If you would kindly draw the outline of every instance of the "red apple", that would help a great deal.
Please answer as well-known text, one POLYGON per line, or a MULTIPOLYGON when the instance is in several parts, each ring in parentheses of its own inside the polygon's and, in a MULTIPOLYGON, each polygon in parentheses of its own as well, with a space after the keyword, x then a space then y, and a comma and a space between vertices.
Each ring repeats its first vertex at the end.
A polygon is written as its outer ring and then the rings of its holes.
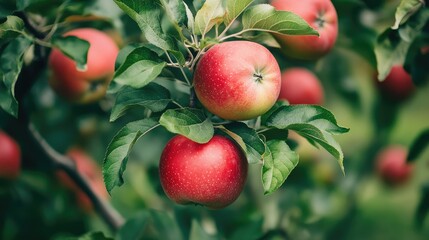
POLYGON ((298 15, 304 19, 308 24, 319 32, 319 36, 287 35, 282 35, 276 34, 274 35, 281 46, 282 52, 287 56, 299 59, 309 60, 313 60, 321 57, 329 52, 335 44, 338 33, 338 19, 336 11, 331 1, 327 0, 273 0, 271 4, 278 10, 289 11, 298 15))
POLYGON ((80 103, 87 103, 97 101, 105 95, 108 86, 113 77, 114 73, 115 61, 119 50, 115 42, 106 34, 98 30, 90 28, 80 28, 68 32, 63 36, 75 36, 85 40, 90 43, 87 59, 87 68, 83 71, 77 69, 75 62, 63 54, 57 49, 53 49, 49 58, 49 64, 52 71, 50 79, 50 83, 54 90, 61 96, 70 101, 80 103))
MULTIPOLYGON (((96 164, 92 158, 86 154, 83 150, 76 148, 71 148, 66 154, 74 161, 76 165, 77 171, 88 179, 90 186, 95 193, 102 198, 108 199, 108 194, 105 187, 101 170, 98 164, 96 164)), ((93 209, 92 203, 85 193, 73 182, 65 172, 59 171, 57 175, 60 181, 68 188, 74 192, 78 203, 81 208, 88 212, 93 209)))
POLYGON ((324 96, 323 89, 317 77, 311 72, 304 68, 291 68, 284 71, 281 76, 282 80, 282 84, 280 92, 279 99, 287 100, 291 104, 309 104, 322 105, 324 96))
POLYGON ((390 146, 384 149, 378 154, 376 158, 377 166, 377 171, 380 177, 386 182, 392 184, 396 184, 403 183, 408 180, 411 175, 413 170, 413 166, 407 163, 406 160, 407 154, 407 150, 401 146, 397 146, 393 145, 395 146, 390 146))
POLYGON ((263 114, 273 106, 277 99, 281 85, 280 70, 277 62, 273 55, 263 46, 256 43, 245 41, 233 41, 218 44, 208 50, 200 60, 194 74, 194 84, 196 94, 201 103, 211 112, 222 118, 230 120, 244 120, 251 119, 263 114))
POLYGON ((181 135, 177 135, 168 142, 162 154, 159 166, 160 177, 162 186, 165 192, 170 199, 180 204, 200 204, 212 209, 220 209, 230 204, 236 200, 242 191, 244 186, 247 175, 248 163, 241 149, 231 140, 223 136, 215 135, 208 143, 202 144, 196 143, 181 135))
POLYGON ((0 178, 8 179, 11 180, 16 178, 19 176, 21 168, 21 153, 20 148, 16 141, 4 132, 0 131, 0 178))
POLYGON ((379 90, 382 95, 390 100, 397 101, 401 101, 405 100, 411 96, 415 89, 411 76, 407 73, 401 65, 396 65, 392 67, 391 71, 385 79, 385 80, 381 82, 376 79, 377 85, 379 90))

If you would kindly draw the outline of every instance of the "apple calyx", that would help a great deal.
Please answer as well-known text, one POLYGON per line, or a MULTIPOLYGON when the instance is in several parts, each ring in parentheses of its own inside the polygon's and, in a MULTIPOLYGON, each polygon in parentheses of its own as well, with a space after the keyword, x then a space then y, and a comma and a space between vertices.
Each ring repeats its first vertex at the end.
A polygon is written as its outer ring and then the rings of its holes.
POLYGON ((260 83, 263 81, 263 77, 261 73, 254 73, 253 76, 255 82, 260 83))
POLYGON ((104 78, 95 79, 97 80, 90 81, 89 86, 89 91, 92 92, 96 92, 102 87, 105 85, 106 85, 106 81, 107 77, 102 77, 104 78))
POLYGON ((320 13, 316 18, 315 21, 315 25, 316 25, 318 29, 320 29, 324 28, 324 27, 326 23, 326 21, 324 17, 324 13, 320 13))

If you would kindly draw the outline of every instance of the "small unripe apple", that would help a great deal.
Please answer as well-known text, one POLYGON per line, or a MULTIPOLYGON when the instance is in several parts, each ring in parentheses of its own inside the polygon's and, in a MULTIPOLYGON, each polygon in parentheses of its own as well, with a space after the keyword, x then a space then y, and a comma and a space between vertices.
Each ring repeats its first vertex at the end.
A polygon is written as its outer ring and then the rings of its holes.
POLYGON ((271 4, 278 10, 289 11, 295 13, 305 20, 308 24, 319 32, 319 36, 291 35, 284 35, 276 34, 274 35, 281 46, 282 52, 287 56, 298 59, 309 60, 317 59, 327 54, 335 44, 338 33, 338 19, 336 11, 331 1, 329 0, 273 0, 271 4))
MULTIPOLYGON (((75 162, 77 171, 81 174, 86 177, 89 182, 91 189, 99 196, 104 199, 108 199, 108 194, 105 187, 101 170, 98 164, 89 156, 82 150, 77 148, 72 148, 67 152, 67 156, 75 162)), ((65 172, 59 171, 57 175, 61 183, 66 187, 75 193, 75 195, 77 202, 82 209, 89 212, 93 209, 92 203, 85 193, 81 190, 65 172)))
POLYGON ((20 148, 16 141, 4 132, 0 131, 0 178, 8 179, 11 180, 16 178, 19 176, 21 169, 21 153, 20 148))
POLYGON ((304 68, 291 68, 284 71, 281 76, 282 80, 282 84, 280 92, 279 99, 287 100, 291 104, 307 104, 322 105, 324 96, 323 89, 318 78, 311 72, 304 68))
POLYGON ((224 136, 216 135, 208 142, 204 144, 196 143, 181 135, 177 135, 170 140, 163 151, 160 162, 159 167, 160 178, 162 186, 167 196, 176 203, 183 204, 197 204, 205 206, 212 209, 218 209, 223 208, 235 201, 243 190, 247 175, 248 163, 241 149, 231 140, 224 136))
POLYGON ((281 84, 280 71, 277 61, 267 48, 261 45, 256 43, 245 41, 233 41, 218 44, 208 50, 200 60, 194 74, 194 83, 196 95, 202 104, 211 112, 224 119, 231 120, 245 120, 254 118, 267 112, 275 103, 279 94, 281 84))
POLYGON ((84 40, 88 41, 90 45, 87 58, 87 68, 84 70, 78 70, 75 62, 66 56, 59 50, 54 48, 49 57, 49 65, 51 69, 50 83, 53 89, 62 97, 70 101, 78 103, 88 103, 96 101, 105 96, 107 88, 114 75, 115 61, 119 51, 118 47, 112 38, 108 35, 96 29, 88 28, 80 28, 65 33, 64 36, 75 36, 84 40))
POLYGON ((377 80, 377 86, 381 94, 388 99, 394 101, 403 101, 407 99, 412 95, 415 90, 415 86, 414 85, 411 76, 404 69, 401 65, 394 65, 385 80, 381 82, 377 80))
POLYGON ((376 157, 377 169, 378 175, 386 182, 390 184, 398 184, 403 183, 407 181, 411 175, 413 170, 413 165, 407 163, 406 160, 407 155, 407 151, 404 147, 400 146, 389 146, 381 151, 376 157))

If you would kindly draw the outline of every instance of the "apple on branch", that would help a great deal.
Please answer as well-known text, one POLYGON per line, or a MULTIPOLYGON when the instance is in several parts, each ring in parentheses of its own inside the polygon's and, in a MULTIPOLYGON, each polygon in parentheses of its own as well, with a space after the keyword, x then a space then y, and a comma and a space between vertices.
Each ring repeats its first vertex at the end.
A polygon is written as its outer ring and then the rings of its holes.
POLYGON ((194 83, 196 95, 202 104, 211 112, 224 119, 231 120, 246 120, 254 118, 265 113, 273 106, 277 99, 279 94, 281 83, 280 70, 277 61, 267 48, 257 43, 245 41, 232 41, 218 44, 208 50, 200 60, 194 74, 194 83))
POLYGON ((332 0, 274 0, 270 3, 278 10, 289 11, 301 16, 308 24, 319 32, 319 36, 291 35, 286 35, 274 34, 281 47, 282 52, 287 56, 298 59, 309 60, 315 60, 327 54, 334 47, 338 33, 338 19, 336 11, 331 1, 332 0))
POLYGON ((413 171, 413 165, 407 163, 406 159, 407 157, 407 151, 404 147, 400 146, 393 145, 381 150, 378 154, 376 158, 376 162, 377 164, 376 169, 378 174, 385 182, 393 185, 398 184, 405 183, 410 177, 413 171))
POLYGON ((248 163, 243 151, 231 140, 224 136, 216 135, 208 142, 204 144, 196 143, 181 135, 177 135, 169 141, 163 151, 159 166, 159 171, 162 187, 169 198, 179 204, 197 204, 205 206, 212 209, 218 209, 223 208, 235 201, 243 190, 247 175, 248 163))
POLYGON ((282 84, 280 92, 279 99, 287 100, 291 104, 306 104, 321 105, 323 102, 324 94, 322 86, 318 78, 311 72, 304 68, 300 68, 291 68, 283 71, 281 76, 282 80, 282 84))
POLYGON ((405 100, 412 96, 415 90, 415 87, 412 80, 410 74, 406 72, 404 68, 400 65, 394 65, 391 70, 387 77, 381 82, 375 78, 376 84, 377 82, 377 87, 383 97, 385 97, 389 100, 395 101, 396 102, 400 102, 405 100))

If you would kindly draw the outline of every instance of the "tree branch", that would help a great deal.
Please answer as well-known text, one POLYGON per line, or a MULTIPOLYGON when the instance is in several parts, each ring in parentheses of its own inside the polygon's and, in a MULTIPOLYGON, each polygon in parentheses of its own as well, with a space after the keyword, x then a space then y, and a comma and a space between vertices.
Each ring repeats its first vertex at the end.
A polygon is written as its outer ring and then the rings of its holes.
POLYGON ((49 145, 39 132, 35 128, 32 123, 28 124, 28 129, 32 142, 39 148, 43 151, 47 158, 54 166, 56 168, 63 170, 85 194, 86 194, 93 204, 96 211, 106 222, 113 231, 117 231, 121 227, 124 222, 123 218, 107 201, 103 199, 99 196, 92 190, 88 180, 85 176, 81 175, 76 169, 74 162, 70 158, 63 155, 59 153, 49 145))
MULTIPOLYGON (((30 121, 27 114, 23 106, 22 101, 31 89, 37 79, 41 71, 46 68, 47 62, 47 50, 44 46, 35 45, 34 54, 34 58, 31 64, 25 67, 20 74, 17 82, 16 91, 17 98, 20 103, 19 124, 22 125, 26 135, 33 146, 36 146, 44 156, 47 161, 52 164, 54 168, 63 170, 73 181, 88 197, 92 203, 96 211, 105 221, 113 231, 118 230, 124 222, 123 217, 111 206, 109 202, 103 199, 92 190, 87 178, 79 173, 76 168, 74 161, 67 157, 59 153, 48 144, 30 121)), ((46 34, 38 30, 31 22, 23 12, 17 12, 15 15, 19 17, 23 20, 27 30, 37 38, 42 39, 46 37, 46 34)))

